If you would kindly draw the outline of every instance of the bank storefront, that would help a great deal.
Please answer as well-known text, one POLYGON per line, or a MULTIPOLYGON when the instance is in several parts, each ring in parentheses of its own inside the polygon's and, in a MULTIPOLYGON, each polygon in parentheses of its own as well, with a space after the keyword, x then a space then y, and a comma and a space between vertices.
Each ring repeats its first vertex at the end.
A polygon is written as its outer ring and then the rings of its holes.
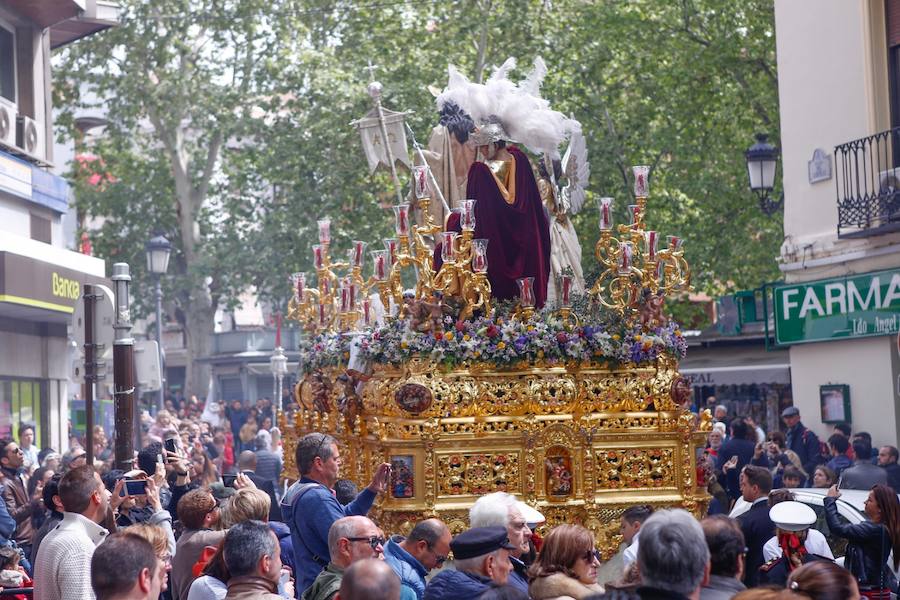
POLYGON ((26 238, 2 232, 0 236, 0 436, 17 436, 19 423, 27 422, 35 424, 37 445, 59 449, 67 446, 69 399, 79 392, 77 386, 70 386, 69 374, 76 350, 69 344, 68 325, 85 283, 108 283, 104 278, 104 261, 26 238))
POLYGON ((827 432, 826 425, 838 422, 849 422, 854 431, 869 431, 875 443, 897 445, 897 433, 900 428, 898 404, 900 389, 900 358, 897 347, 897 337, 900 332, 900 268, 783 285, 774 288, 775 338, 778 345, 790 347, 792 379, 795 401, 806 424, 827 432))

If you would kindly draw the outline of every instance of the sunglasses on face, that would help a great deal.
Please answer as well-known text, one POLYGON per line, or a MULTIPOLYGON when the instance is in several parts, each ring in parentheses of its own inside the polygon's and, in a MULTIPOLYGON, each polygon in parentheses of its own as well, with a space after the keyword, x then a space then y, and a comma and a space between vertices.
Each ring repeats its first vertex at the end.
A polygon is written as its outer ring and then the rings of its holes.
POLYGON ((591 549, 580 556, 581 559, 590 564, 596 559, 599 563, 601 560, 601 555, 599 551, 595 549, 591 549))
POLYGON ((370 545, 373 550, 377 550, 380 545, 382 548, 385 542, 385 538, 378 536, 372 536, 368 537, 349 537, 345 539, 352 542, 365 541, 370 545))
POLYGON ((448 556, 442 555, 435 553, 432 546, 428 544, 428 549, 434 556, 436 565, 439 566, 443 564, 448 560, 448 556))

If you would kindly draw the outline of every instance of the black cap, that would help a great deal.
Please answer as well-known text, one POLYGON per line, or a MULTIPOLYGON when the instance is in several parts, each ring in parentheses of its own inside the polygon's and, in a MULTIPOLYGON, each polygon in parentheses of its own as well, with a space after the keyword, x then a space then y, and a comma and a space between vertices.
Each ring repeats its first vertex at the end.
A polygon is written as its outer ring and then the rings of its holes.
POLYGON ((455 559, 466 559, 485 555, 500 549, 515 550, 515 546, 511 545, 508 539, 506 527, 495 526, 497 527, 482 527, 470 529, 458 535, 451 541, 450 546, 455 559))

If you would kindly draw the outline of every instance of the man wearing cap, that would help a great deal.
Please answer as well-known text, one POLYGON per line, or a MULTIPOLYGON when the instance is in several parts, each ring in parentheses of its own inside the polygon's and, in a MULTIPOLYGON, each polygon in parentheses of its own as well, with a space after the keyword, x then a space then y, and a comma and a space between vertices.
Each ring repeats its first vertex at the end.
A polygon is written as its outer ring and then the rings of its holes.
POLYGON ((443 570, 433 577, 426 587, 423 600, 457 600, 463 598, 476 598, 492 587, 507 584, 512 565, 509 559, 509 552, 517 548, 508 541, 506 527, 476 527, 463 532, 451 542, 450 547, 453 553, 456 570, 443 570))
POLYGON ((786 447, 796 453, 800 459, 804 471, 808 473, 814 473, 816 465, 824 461, 820 454, 820 445, 819 440, 815 433, 808 429, 802 424, 799 409, 795 406, 789 406, 782 411, 781 417, 788 429, 786 433, 786 447))
POLYGON ((829 558, 808 552, 805 545, 810 526, 816 522, 816 514, 810 507, 802 503, 794 501, 785 501, 777 504, 770 509, 769 515, 776 527, 776 537, 781 551, 781 555, 767 562, 759 568, 759 583, 763 585, 774 584, 782 587, 786 585, 790 573, 802 565, 815 560, 830 560, 829 558))
POLYGON ((418 522, 407 537, 394 536, 387 543, 384 549, 384 559, 400 579, 402 588, 411 590, 417 599, 421 600, 424 594, 426 583, 425 578, 431 570, 442 567, 448 556, 452 537, 449 528, 439 519, 433 518, 418 522))

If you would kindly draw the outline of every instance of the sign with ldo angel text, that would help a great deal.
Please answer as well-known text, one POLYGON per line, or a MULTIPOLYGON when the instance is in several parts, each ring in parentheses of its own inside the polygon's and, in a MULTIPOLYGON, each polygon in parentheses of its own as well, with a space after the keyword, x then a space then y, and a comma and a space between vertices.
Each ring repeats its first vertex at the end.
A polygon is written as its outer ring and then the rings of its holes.
POLYGON ((896 334, 900 331, 900 270, 890 270, 823 280, 778 286, 774 290, 776 341, 780 344, 791 344, 896 334))

